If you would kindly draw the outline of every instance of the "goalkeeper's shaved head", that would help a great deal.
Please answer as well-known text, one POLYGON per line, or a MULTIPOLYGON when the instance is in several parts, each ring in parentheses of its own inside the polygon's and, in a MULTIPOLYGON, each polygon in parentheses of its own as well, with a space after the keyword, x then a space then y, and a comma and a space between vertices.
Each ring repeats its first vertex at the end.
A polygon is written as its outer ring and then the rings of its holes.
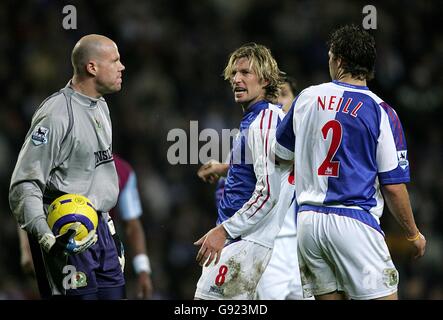
POLYGON ((88 63, 92 60, 99 60, 105 46, 115 46, 115 44, 112 40, 107 37, 101 35, 95 34, 91 34, 83 37, 77 42, 72 51, 71 60, 75 75, 83 76, 87 75, 87 71, 86 67, 88 63))

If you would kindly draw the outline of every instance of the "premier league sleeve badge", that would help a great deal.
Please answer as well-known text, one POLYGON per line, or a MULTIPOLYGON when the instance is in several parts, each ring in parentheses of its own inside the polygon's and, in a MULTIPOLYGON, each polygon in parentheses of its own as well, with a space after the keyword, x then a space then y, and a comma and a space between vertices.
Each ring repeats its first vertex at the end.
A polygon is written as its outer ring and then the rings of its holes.
POLYGON ((41 126, 37 126, 35 130, 34 130, 32 134, 31 139, 36 146, 43 144, 45 144, 48 142, 48 138, 47 138, 49 131, 49 129, 45 127, 41 126))

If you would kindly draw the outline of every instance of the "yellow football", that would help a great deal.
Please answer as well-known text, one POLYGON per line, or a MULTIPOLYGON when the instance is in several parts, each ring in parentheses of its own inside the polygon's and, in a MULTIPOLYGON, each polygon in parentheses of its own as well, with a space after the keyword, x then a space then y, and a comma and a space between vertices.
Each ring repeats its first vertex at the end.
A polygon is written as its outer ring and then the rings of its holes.
POLYGON ((78 194, 66 194, 54 200, 49 207, 47 219, 48 224, 55 236, 64 234, 71 225, 76 222, 80 222, 81 225, 76 234, 75 240, 79 241, 86 237, 90 231, 95 230, 98 224, 98 215, 91 201, 87 198, 78 194))

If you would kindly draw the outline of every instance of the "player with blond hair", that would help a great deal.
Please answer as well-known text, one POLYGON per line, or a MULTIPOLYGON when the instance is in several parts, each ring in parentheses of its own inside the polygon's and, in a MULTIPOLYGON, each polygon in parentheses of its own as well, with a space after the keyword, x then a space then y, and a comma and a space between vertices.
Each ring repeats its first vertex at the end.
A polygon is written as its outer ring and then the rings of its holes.
POLYGON ((283 117, 283 113, 280 107, 272 103, 276 101, 282 83, 281 72, 269 49, 262 45, 251 43, 239 48, 231 54, 224 72, 224 78, 230 82, 236 103, 242 107, 243 115, 240 125, 240 133, 234 142, 231 152, 230 162, 223 195, 219 204, 217 226, 194 243, 201 246, 196 259, 203 268, 195 294, 195 299, 254 299, 257 284, 270 258, 275 237, 280 229, 285 214, 278 214, 275 209, 279 193, 280 183, 279 168, 275 167, 270 155, 270 149, 275 136, 276 127, 283 117))

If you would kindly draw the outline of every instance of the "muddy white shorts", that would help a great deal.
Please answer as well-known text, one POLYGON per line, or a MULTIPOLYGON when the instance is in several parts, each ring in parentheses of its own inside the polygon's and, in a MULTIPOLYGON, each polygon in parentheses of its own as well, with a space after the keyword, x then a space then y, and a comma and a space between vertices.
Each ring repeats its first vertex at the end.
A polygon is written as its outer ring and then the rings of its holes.
POLYGON ((296 300, 303 299, 297 253, 297 236, 277 237, 274 244, 274 247, 270 261, 264 272, 262 277, 259 282, 257 289, 257 298, 261 300, 296 300))
POLYGON ((217 265, 212 264, 208 267, 202 267, 202 274, 197 284, 197 288, 195 294, 196 298, 207 300, 226 300, 236 299, 249 300, 254 299, 257 285, 271 257, 272 249, 250 241, 242 240, 232 243, 224 247, 221 254, 221 259, 217 265))
POLYGON ((331 213, 322 213, 311 211, 303 211, 298 213, 297 228, 299 259, 303 289, 305 295, 320 295, 338 291, 344 291, 350 299, 373 299, 387 296, 397 291, 398 281, 398 273, 393 263, 383 235, 377 230, 356 219, 331 213))

